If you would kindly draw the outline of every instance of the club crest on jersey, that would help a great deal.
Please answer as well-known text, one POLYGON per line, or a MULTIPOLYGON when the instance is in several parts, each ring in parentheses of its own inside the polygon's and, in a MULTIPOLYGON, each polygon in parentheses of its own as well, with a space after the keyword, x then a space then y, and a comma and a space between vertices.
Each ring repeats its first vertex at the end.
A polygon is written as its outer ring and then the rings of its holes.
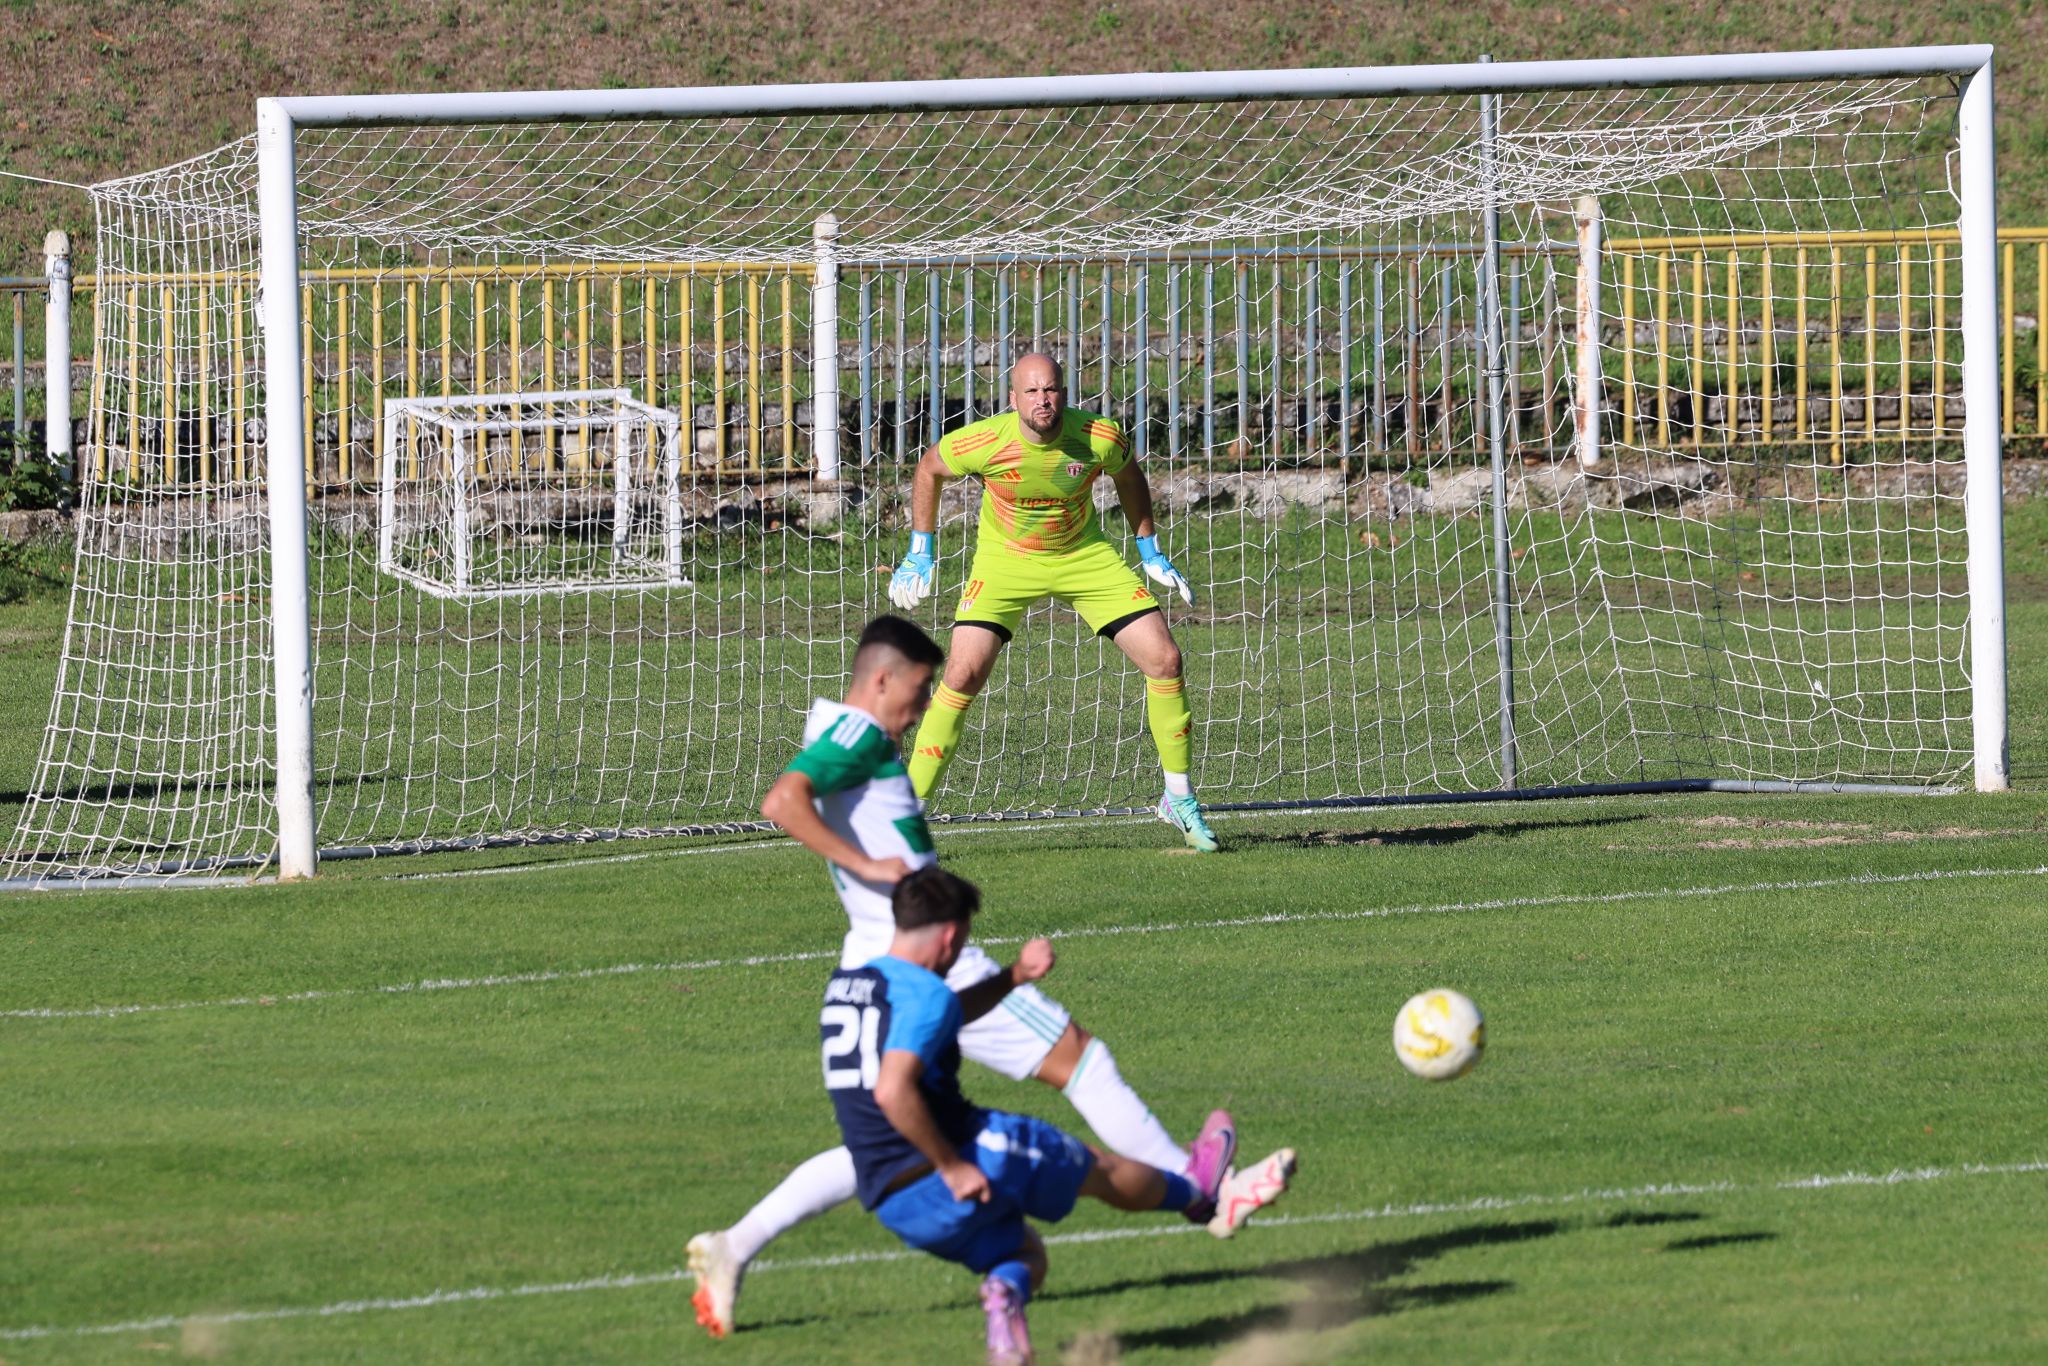
POLYGON ((1067 476, 1071 478, 1078 478, 1082 476, 1085 470, 1085 466, 1080 462, 1067 464, 1066 471, 1067 476))

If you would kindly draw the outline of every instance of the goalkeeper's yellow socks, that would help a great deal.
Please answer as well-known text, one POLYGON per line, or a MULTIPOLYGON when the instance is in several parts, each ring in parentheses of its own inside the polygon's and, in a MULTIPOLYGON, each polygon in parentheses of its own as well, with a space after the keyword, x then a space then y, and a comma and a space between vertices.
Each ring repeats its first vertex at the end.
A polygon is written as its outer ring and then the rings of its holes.
POLYGON ((1184 775, 1190 772, 1192 716, 1186 699, 1183 680, 1179 678, 1162 680, 1146 678, 1146 697, 1149 726, 1157 748, 1163 772, 1184 775))
POLYGON ((919 798, 928 798, 936 788, 958 745, 973 697, 953 690, 941 683, 935 688, 932 700, 916 733, 907 765, 908 774, 919 798))

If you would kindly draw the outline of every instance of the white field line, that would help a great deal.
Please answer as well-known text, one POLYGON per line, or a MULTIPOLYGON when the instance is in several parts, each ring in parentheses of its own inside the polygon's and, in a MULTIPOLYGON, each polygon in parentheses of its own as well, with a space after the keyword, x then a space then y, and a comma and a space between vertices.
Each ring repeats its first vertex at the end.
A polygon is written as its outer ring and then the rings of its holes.
MULTIPOLYGON (((1048 937, 1065 940, 1314 923, 1348 922, 1405 916, 1611 904, 1667 899, 1689 899, 1850 887, 1875 887, 1954 880, 2048 876, 2048 864, 2025 868, 1982 868, 1649 889, 1606 893, 1572 893, 1336 911, 1279 912, 1222 919, 1102 926, 1060 931, 1048 937)), ((285 992, 194 1001, 79 1007, 49 1007, 0 1010, 0 1019, 54 1019, 99 1018, 202 1009, 283 1005, 335 999, 544 984, 664 972, 706 971, 838 959, 837 949, 679 962, 637 963, 464 978, 441 978, 369 987, 285 992)), ((995 946, 1019 943, 1030 936, 1015 935, 979 939, 980 944, 995 946)))
MULTIPOLYGON (((1847 1172, 1748 1184, 1727 1181, 1658 1183, 1629 1188, 1589 1189, 1566 1193, 1484 1196, 1462 1201, 1390 1205, 1367 1209, 1258 1217, 1260 1228, 1371 1222, 1381 1220, 1714 1195, 1784 1192, 1801 1193, 1853 1188, 1911 1185, 1968 1177, 2029 1175, 2048 1172, 2048 1160, 2013 1163, 1894 1169, 1883 1173, 1847 1172)), ((322 1318, 500 1300, 674 1284, 694 1279, 688 1270, 673 1268, 659 1271, 598 1276, 572 1281, 430 1292, 413 1296, 346 1300, 323 1305, 162 1316, 107 1324, 0 1328, 0 1342, 144 1332, 190 1324, 221 1325, 307 1318, 322 1318)), ((825 1269, 909 1260, 926 1255, 902 1247, 807 1258, 758 1260, 749 1273, 825 1269)), ((1196 1233, 1200 1225, 1144 1222, 1113 1228, 1046 1235, 1047 1244, 1074 1245, 1196 1233)))
MULTIPOLYGON (((592 866, 707 855, 753 852, 776 849, 800 851, 802 847, 789 838, 779 837, 744 844, 645 850, 603 856, 554 859, 479 868, 388 874, 386 880, 415 881, 471 878, 564 871, 592 866)), ((1149 824, 1155 817, 1105 817, 1065 821, 1006 821, 938 827, 931 832, 937 840, 963 835, 1028 831, 1037 832, 1084 827, 1149 824)), ((1214 813, 1210 819, 1271 815, 1267 812, 1214 813)))
MULTIPOLYGON (((569 871, 594 866, 712 855, 802 849, 793 840, 778 836, 748 843, 640 850, 608 855, 567 857, 476 868, 373 874, 366 881, 427 881, 569 871)), ((45 884, 0 890, 0 896, 15 890, 39 896, 59 896, 142 885, 154 890, 200 890, 225 891, 278 885, 277 875, 259 870, 255 875, 188 875, 131 879, 119 877, 94 878, 59 886, 45 884)), ((1084 827, 1150 824, 1156 817, 1092 817, 1084 820, 1044 821, 1022 819, 941 826, 932 832, 936 838, 1009 832, 1042 831, 1084 827)), ((1258 817, 1273 814, 1266 812, 1210 813, 1211 821, 1258 817)), ((408 857, 403 855, 385 855, 385 859, 408 857)))

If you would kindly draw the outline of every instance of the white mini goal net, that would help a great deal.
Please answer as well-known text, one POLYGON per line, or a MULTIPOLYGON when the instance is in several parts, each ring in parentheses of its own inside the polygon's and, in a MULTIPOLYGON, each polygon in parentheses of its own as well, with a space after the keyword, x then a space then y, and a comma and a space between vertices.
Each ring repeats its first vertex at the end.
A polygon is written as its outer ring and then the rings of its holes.
POLYGON ((390 399, 385 402, 379 476, 378 568, 432 596, 446 598, 687 586, 683 573, 679 422, 674 414, 637 402, 627 390, 390 399))
MULTIPOLYGON (((1202 597, 1169 617, 1187 657, 1199 791, 1210 804, 1307 803, 1646 784, 2003 785, 2004 745, 1988 50, 864 86, 266 101, 264 132, 183 164, 98 186, 95 340, 73 613, 47 737, 8 856, 17 876, 118 874, 262 865, 309 836, 324 854, 711 828, 752 819, 816 695, 835 695, 905 543, 908 472, 938 433, 1005 407, 1006 368, 1025 349, 1059 357, 1072 404, 1125 423, 1159 501, 1163 542, 1202 597)), ((1028 617, 979 703, 937 809, 949 815, 1141 808, 1157 796, 1140 676, 1061 606, 1028 617)), ((945 627, 971 553, 972 501, 947 500, 929 628, 945 627)), ((1106 484, 1097 490, 1112 540, 1127 535, 1106 484)))

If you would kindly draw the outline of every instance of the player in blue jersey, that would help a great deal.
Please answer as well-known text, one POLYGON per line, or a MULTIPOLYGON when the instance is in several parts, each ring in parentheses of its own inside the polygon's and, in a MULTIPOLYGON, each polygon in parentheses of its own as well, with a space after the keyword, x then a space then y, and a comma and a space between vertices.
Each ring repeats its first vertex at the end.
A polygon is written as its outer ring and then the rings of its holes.
POLYGON ((1049 941, 1032 939, 1008 969, 955 993, 944 980, 965 947, 980 897, 972 884, 932 864, 897 882, 892 899, 895 932, 888 952, 859 967, 841 967, 828 982, 820 1017, 824 1080, 855 1168, 858 1197, 902 1242, 980 1272, 990 1363, 1014 1366, 1033 1360, 1024 1307, 1047 1273, 1045 1245, 1025 1217, 1058 1222, 1084 1194, 1124 1211, 1178 1211, 1213 1203, 1210 1231, 1226 1238, 1285 1190, 1297 1159, 1284 1148, 1248 1169, 1217 1175, 1207 1190, 1186 1177, 1083 1144, 1047 1121, 971 1105, 958 1086, 962 1026, 994 1008, 1009 991, 1045 976, 1055 961, 1049 941))

